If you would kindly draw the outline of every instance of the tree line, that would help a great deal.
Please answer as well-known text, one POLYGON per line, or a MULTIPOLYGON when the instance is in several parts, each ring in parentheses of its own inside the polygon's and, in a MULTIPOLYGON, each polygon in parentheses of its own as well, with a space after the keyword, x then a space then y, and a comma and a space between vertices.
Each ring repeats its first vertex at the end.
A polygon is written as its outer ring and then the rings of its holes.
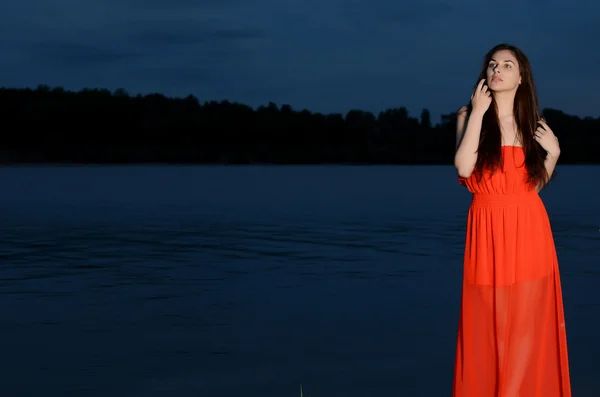
MULTIPOLYGON (((350 110, 346 114, 336 113, 326 114, 294 109, 286 104, 279 106, 272 102, 254 109, 246 105, 228 101, 209 101, 202 103, 193 95, 182 98, 170 98, 160 94, 130 96, 125 90, 85 89, 77 92, 41 85, 34 89, 0 88, 0 112, 4 130, 0 137, 0 163, 91 163, 112 164, 116 163, 279 164, 452 164, 455 144, 456 113, 443 114, 439 123, 433 124, 428 110, 424 109, 418 118, 410 116, 405 107, 385 109, 377 114, 360 110, 350 110)), ((600 163, 600 118, 572 116, 556 109, 545 108, 542 113, 559 139, 562 149, 561 164, 600 163)))

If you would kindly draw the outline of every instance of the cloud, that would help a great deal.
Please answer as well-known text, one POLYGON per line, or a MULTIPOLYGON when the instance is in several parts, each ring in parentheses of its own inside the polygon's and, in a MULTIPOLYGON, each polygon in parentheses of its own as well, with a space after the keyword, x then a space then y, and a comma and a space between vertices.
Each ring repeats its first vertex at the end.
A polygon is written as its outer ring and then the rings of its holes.
POLYGON ((387 0, 352 0, 348 1, 342 0, 337 0, 340 5, 344 4, 347 11, 345 14, 355 22, 365 21, 365 14, 371 18, 367 19, 369 23, 379 26, 389 24, 400 24, 412 26, 415 24, 431 23, 440 16, 449 17, 453 13, 459 9, 457 3, 441 0, 407 0, 400 2, 391 2, 387 0))
POLYGON ((230 28, 228 29, 220 29, 213 32, 212 37, 215 38, 232 40, 241 39, 245 39, 262 38, 266 37, 266 33, 259 29, 240 29, 230 28))
POLYGON ((539 0, 525 0, 517 7, 499 7, 489 0, 407 0, 402 2, 383 0, 197 0, 52 0, 23 0, 0 5, 0 84, 34 85, 40 82, 76 88, 83 86, 123 87, 132 92, 161 91, 173 96, 194 93, 205 99, 233 99, 256 105, 272 101, 315 109, 341 109, 361 105, 381 108, 406 104, 415 112, 431 105, 444 112, 468 98, 484 53, 498 42, 507 41, 521 46, 531 58, 540 89, 560 107, 560 99, 552 87, 559 87, 573 99, 576 84, 587 84, 598 88, 595 67, 600 60, 600 53, 591 50, 600 31, 597 23, 598 5, 584 1, 569 6, 547 3, 540 7, 539 0))
MULTIPOLYGON (((108 2, 114 5, 118 4, 122 4, 132 8, 136 7, 140 9, 146 9, 156 7, 163 7, 171 9, 176 8, 196 9, 203 8, 201 9, 214 8, 226 8, 246 3, 242 0, 97 0, 98 3, 106 4, 108 2)), ((261 5, 259 4, 265 0, 256 0, 252 3, 255 5, 261 5)))
POLYGON ((92 64, 100 67, 108 63, 112 63, 138 56, 135 52, 130 52, 107 48, 102 48, 97 46, 74 43, 59 43, 47 42, 45 43, 38 43, 33 45, 32 54, 33 52, 32 60, 38 62, 46 62, 52 66, 66 67, 70 66, 75 67, 84 66, 92 64))
POLYGON ((235 4, 234 0, 193 3, 179 0, 179 8, 165 2, 155 0, 150 3, 155 7, 148 7, 137 1, 122 2, 114 5, 110 13, 98 3, 88 3, 85 13, 80 4, 67 0, 52 4, 65 9, 54 18, 48 18, 49 6, 33 8, 33 0, 15 6, 9 15, 4 15, 0 20, 12 21, 12 27, 2 24, 9 31, 5 37, 11 36, 16 38, 13 43, 3 43, 5 58, 1 63, 6 75, 22 75, 16 80, 29 81, 32 76, 53 81, 77 82, 73 85, 82 85, 86 78, 83 73, 87 73, 88 85, 108 84, 129 87, 134 91, 146 86, 154 86, 154 90, 162 88, 188 86, 199 83, 224 86, 222 79, 236 80, 236 76, 248 75, 245 69, 246 60, 251 54, 247 41, 266 39, 268 33, 252 23, 229 17, 223 6, 235 4), (30 28, 26 33, 16 37, 15 32, 26 23, 30 28), (27 6, 39 12, 24 12, 27 6), (13 62, 7 61, 12 52, 13 62), (197 12, 200 6, 205 12, 197 12))
POLYGON ((204 26, 198 23, 192 24, 183 24, 166 27, 159 27, 155 26, 141 27, 139 30, 131 29, 128 35, 132 42, 130 45, 140 45, 146 47, 163 46, 198 45, 202 44, 215 45, 223 45, 223 41, 231 41, 249 39, 261 39, 267 36, 266 32, 255 28, 223 28, 204 26))

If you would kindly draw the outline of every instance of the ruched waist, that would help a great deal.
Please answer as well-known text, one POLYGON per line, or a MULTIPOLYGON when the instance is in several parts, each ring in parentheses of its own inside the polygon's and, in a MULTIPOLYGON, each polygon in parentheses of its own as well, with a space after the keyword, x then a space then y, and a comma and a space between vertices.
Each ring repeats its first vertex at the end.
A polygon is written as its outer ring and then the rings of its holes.
POLYGON ((512 206, 527 205, 540 202, 539 194, 534 190, 520 192, 503 194, 499 193, 473 193, 471 206, 476 207, 497 207, 512 206))

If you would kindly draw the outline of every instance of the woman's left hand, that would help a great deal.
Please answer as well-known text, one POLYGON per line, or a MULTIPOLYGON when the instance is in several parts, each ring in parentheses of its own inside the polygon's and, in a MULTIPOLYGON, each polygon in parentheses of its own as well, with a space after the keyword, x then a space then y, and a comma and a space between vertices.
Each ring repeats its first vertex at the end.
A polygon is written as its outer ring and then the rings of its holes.
POLYGON ((544 120, 540 120, 537 122, 541 125, 536 129, 534 136, 537 142, 546 150, 548 154, 557 157, 560 153, 560 148, 558 140, 551 129, 544 120))

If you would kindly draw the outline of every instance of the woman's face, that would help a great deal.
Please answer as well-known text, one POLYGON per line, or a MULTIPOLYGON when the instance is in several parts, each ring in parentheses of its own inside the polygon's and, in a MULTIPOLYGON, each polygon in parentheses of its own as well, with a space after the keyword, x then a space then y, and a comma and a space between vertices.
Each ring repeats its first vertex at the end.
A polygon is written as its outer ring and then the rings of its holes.
POLYGON ((493 54, 490 61, 486 72, 487 78, 487 84, 490 89, 495 92, 516 90, 521 82, 521 79, 518 62, 514 54, 508 50, 499 50, 493 54))

